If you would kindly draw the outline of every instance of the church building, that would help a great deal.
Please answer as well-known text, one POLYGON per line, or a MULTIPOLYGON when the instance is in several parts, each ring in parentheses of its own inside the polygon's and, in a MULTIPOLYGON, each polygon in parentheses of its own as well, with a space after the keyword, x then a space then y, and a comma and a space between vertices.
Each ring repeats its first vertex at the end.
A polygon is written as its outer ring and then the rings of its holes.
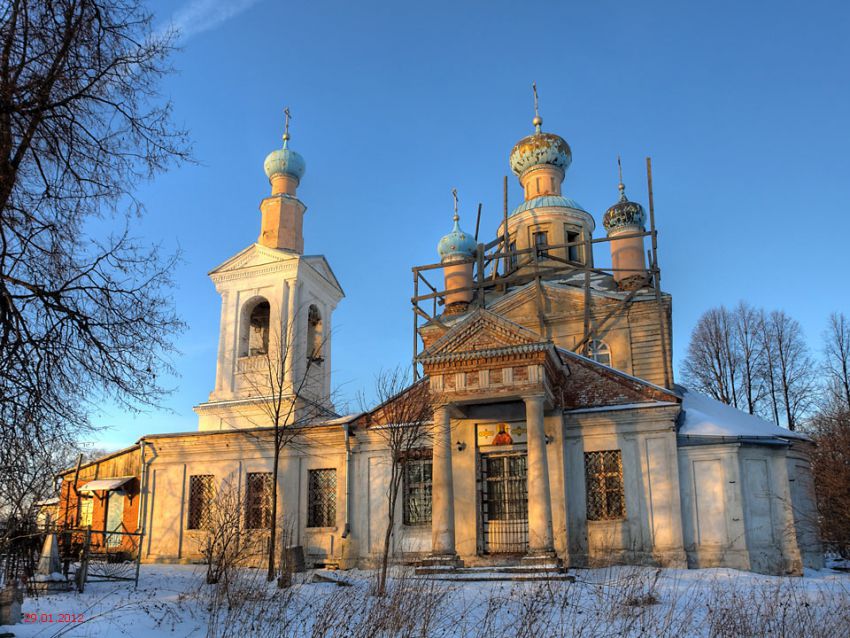
MULTIPOLYGON (((482 243, 461 228, 456 200, 452 230, 437 243, 438 263, 414 268, 415 380, 407 392, 425 392, 432 417, 417 454, 406 454, 391 551, 392 559, 444 569, 493 564, 584 566, 615 563, 697 568, 723 566, 774 574, 800 574, 804 566, 822 566, 807 438, 674 384, 672 365, 672 297, 660 289, 653 211, 628 198, 621 178, 619 197, 601 217, 602 234, 593 215, 562 191, 573 153, 564 138, 544 130, 538 113, 532 133, 513 146, 508 161, 523 190, 523 202, 505 214, 492 242, 482 243)), ((275 445, 281 446, 275 523, 288 543, 303 546, 309 564, 348 567, 374 565, 383 550, 391 453, 381 432, 390 409, 341 417, 332 406, 332 316, 345 293, 324 256, 305 253, 302 221, 308 207, 296 195, 307 165, 290 146, 288 126, 283 145, 264 160, 272 192, 261 201, 258 240, 209 272, 222 301, 215 384, 208 398, 197 406, 198 431, 145 436, 130 448, 63 474, 59 519, 64 526, 141 531, 141 561, 198 561, 214 496, 226 485, 238 493, 246 527, 262 537, 270 527, 275 445), (275 422, 287 440, 275 442, 275 422)))

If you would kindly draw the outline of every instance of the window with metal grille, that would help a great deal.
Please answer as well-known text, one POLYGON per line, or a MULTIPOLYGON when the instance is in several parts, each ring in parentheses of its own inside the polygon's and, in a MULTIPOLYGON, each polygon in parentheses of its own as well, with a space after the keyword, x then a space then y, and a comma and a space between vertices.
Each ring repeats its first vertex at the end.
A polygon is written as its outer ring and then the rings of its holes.
POLYGON ((588 345, 588 357, 607 366, 611 366, 611 361, 610 348, 604 341, 596 340, 591 340, 588 345))
POLYGON ((214 496, 214 475, 190 475, 188 518, 187 529, 207 529, 211 526, 212 520, 212 503, 214 496))
POLYGON ((587 520, 613 520, 622 519, 626 517, 621 451, 617 450, 585 452, 585 464, 587 499, 587 520))
POLYGON ((246 483, 246 528, 251 529, 267 529, 271 528, 272 482, 272 473, 268 472, 248 473, 246 483))
POLYGON ((406 458, 402 461, 403 465, 403 525, 414 525, 430 523, 432 514, 432 459, 430 450, 424 451, 420 454, 406 458))
POLYGON ((309 470, 307 527, 331 527, 336 525, 336 469, 316 469, 309 470))

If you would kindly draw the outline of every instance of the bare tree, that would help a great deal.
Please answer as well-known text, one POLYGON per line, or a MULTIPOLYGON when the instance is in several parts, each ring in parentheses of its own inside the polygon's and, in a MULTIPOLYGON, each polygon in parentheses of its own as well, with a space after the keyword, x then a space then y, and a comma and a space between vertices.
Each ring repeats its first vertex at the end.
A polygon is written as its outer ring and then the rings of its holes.
POLYGON ((759 312, 744 301, 740 301, 732 312, 732 321, 736 346, 741 364, 741 393, 746 401, 747 411, 751 414, 755 414, 764 392, 764 385, 760 373, 762 368, 763 346, 761 335, 763 331, 759 312))
POLYGON ((175 258, 160 256, 159 247, 147 247, 130 237, 126 224, 142 208, 131 193, 140 180, 148 179, 189 154, 185 133, 172 127, 170 104, 156 93, 159 79, 168 72, 167 59, 172 49, 173 33, 154 31, 143 0, 11 0, 0 5, 0 448, 17 446, 17 454, 34 453, 36 440, 51 440, 88 425, 89 401, 107 397, 129 407, 157 404, 166 390, 156 372, 169 367, 167 358, 175 332, 181 328, 167 291, 175 258), (92 235, 93 221, 104 216, 124 228, 112 236, 92 235))
POLYGON ((254 405, 259 408, 263 416, 261 421, 254 423, 259 426, 272 428, 273 439, 272 444, 273 460, 271 498, 270 536, 267 561, 267 581, 275 580, 276 566, 278 480, 280 469, 280 458, 283 451, 304 436, 304 426, 317 420, 339 416, 331 409, 331 396, 322 397, 322 390, 316 387, 318 381, 314 372, 320 369, 324 362, 322 354, 329 335, 324 335, 315 343, 307 343, 307 339, 300 339, 306 345, 305 360, 302 367, 297 360, 299 350, 298 319, 302 312, 300 308, 295 314, 295 319, 284 331, 277 327, 266 327, 267 333, 264 338, 260 338, 260 346, 252 358, 252 369, 245 373, 245 379, 258 400, 254 405))
POLYGON ((840 405, 846 410, 850 411, 850 323, 843 313, 831 313, 828 326, 823 336, 824 340, 825 368, 827 375, 827 390, 831 394, 830 399, 840 405))
MULTIPOLYGON (((408 386, 409 372, 400 367, 387 371, 382 371, 376 378, 375 395, 380 405, 365 415, 366 426, 385 443, 389 462, 389 479, 386 490, 388 510, 377 590, 378 595, 385 594, 390 549, 395 528, 399 494, 402 490, 404 476, 411 461, 422 455, 429 455, 433 422, 433 399, 426 379, 408 386)), ((429 510, 427 518, 431 519, 429 510)))
POLYGON ((213 488, 214 492, 208 496, 200 523, 201 534, 197 539, 198 547, 206 565, 206 583, 211 584, 219 584, 224 595, 229 594, 229 583, 234 570, 249 560, 261 556, 260 546, 255 535, 245 527, 243 514, 244 508, 238 484, 229 477, 213 488))
POLYGON ((782 311, 773 311, 768 315, 765 332, 769 347, 765 349, 767 366, 771 375, 775 380, 785 418, 785 426, 794 431, 813 405, 817 389, 815 378, 815 367, 810 355, 799 323, 782 311))
POLYGON ((780 424, 779 410, 780 402, 775 363, 777 359, 775 329, 768 313, 761 309, 759 311, 759 323, 761 330, 762 355, 760 373, 765 386, 765 392, 770 404, 770 413, 775 424, 780 424))
POLYGON ((829 407, 816 414, 808 425, 808 431, 816 444, 812 451, 812 469, 815 482, 818 509, 820 520, 821 535, 828 548, 839 553, 843 558, 850 558, 850 409, 841 407, 829 407))
POLYGON ((722 306, 707 311, 701 316, 692 334, 687 354, 683 366, 683 376, 686 383, 724 403, 737 406, 737 385, 739 381, 740 356, 734 342, 735 336, 729 311, 722 306))

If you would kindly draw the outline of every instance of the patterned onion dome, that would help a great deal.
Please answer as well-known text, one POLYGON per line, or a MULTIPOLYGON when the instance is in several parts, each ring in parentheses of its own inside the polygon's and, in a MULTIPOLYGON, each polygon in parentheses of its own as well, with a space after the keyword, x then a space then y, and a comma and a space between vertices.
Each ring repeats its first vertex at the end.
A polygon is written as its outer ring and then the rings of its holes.
POLYGON ((537 130, 534 134, 521 139, 513 148, 510 154, 510 163, 512 171, 519 177, 532 167, 546 164, 558 167, 566 172, 572 161, 571 149, 567 142, 559 136, 551 133, 541 132, 538 125, 537 130))
POLYGON ((454 222, 453 230, 439 241, 437 248, 438 253, 442 261, 448 258, 470 258, 476 255, 477 245, 474 238, 459 227, 459 217, 456 213, 453 218, 454 222))
POLYGON ((621 183, 619 184, 620 196, 619 201, 608 209, 603 216, 603 226, 607 232, 626 227, 634 227, 643 231, 646 219, 646 215, 643 207, 638 203, 628 200, 625 194, 625 186, 621 183))
POLYGON ((297 152, 288 149, 288 139, 284 139, 284 143, 282 148, 271 152, 266 158, 264 162, 264 169, 269 179, 276 175, 288 175, 294 178, 300 182, 306 170, 306 166, 304 158, 297 152))

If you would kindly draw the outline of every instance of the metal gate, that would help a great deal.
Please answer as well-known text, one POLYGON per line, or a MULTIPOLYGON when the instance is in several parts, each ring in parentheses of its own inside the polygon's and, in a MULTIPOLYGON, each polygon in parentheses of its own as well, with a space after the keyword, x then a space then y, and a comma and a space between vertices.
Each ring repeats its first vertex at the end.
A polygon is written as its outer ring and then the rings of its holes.
POLYGON ((483 541, 483 553, 512 553, 525 554, 528 545, 527 486, 527 457, 525 453, 503 453, 481 455, 481 502, 483 541))

